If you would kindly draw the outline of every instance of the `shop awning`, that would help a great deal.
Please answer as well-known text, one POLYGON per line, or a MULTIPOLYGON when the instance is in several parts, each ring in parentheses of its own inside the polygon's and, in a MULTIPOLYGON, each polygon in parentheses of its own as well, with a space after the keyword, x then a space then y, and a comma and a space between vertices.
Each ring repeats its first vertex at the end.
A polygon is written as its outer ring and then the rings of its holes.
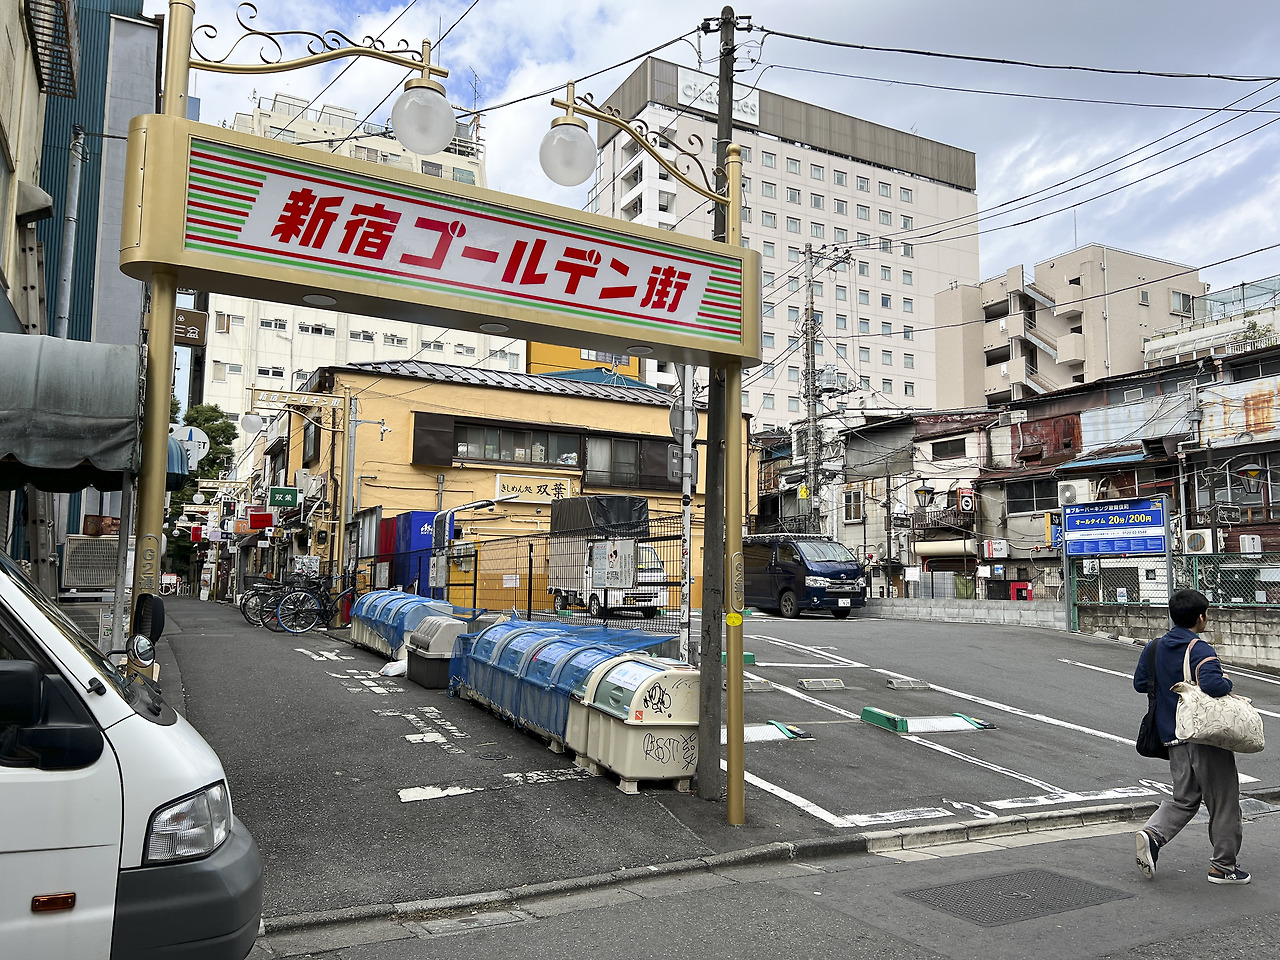
POLYGON ((47 491, 71 492, 90 486, 106 490, 121 489, 123 473, 136 473, 140 465, 139 425, 142 360, 140 347, 65 340, 44 336, 0 333, 0 489, 12 489, 28 483, 47 491))

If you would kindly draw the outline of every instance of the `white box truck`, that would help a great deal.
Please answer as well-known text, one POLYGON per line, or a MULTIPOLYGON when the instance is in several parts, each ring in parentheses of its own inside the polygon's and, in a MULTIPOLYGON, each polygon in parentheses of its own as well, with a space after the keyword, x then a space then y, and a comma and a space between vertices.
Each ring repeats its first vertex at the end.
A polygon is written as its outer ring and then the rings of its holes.
MULTIPOLYGON (((0 553, 0 863, 0 957, 51 960, 123 960, 128 959, 244 960, 260 930, 262 861, 253 837, 234 815, 227 780, 218 757, 194 729, 165 702, 157 685, 116 668, 56 605, 36 589, 9 558, 0 553)), ((148 666, 163 624, 163 607, 158 599, 140 596, 128 653, 134 666, 148 666)))
POLYGON ((668 604, 667 571, 655 547, 644 541, 650 536, 648 502, 644 497, 595 495, 561 499, 553 502, 548 557, 548 589, 557 613, 573 607, 585 607, 591 616, 600 617, 621 610, 636 610, 648 619, 656 616, 668 604))

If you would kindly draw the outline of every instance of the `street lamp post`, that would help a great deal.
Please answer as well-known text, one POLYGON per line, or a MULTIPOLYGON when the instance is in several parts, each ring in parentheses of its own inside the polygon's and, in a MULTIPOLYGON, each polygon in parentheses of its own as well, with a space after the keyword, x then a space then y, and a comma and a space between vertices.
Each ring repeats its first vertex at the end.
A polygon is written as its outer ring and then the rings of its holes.
MULTIPOLYGON (((745 824, 745 794, 743 671, 744 570, 742 552, 744 469, 742 450, 741 396, 742 364, 738 357, 725 358, 724 464, 726 713, 727 819, 731 824, 745 824)), ((627 121, 618 112, 596 107, 588 97, 575 97, 573 84, 568 84, 566 99, 553 99, 552 104, 567 112, 554 120, 540 148, 540 158, 549 177, 562 185, 576 185, 585 181, 595 169, 596 147, 588 132, 584 116, 622 130, 672 176, 696 194, 726 208, 726 243, 734 247, 741 244, 741 148, 738 144, 728 144, 724 166, 726 193, 717 193, 695 155, 676 146, 677 153, 703 174, 701 184, 664 157, 648 139, 648 128, 641 121, 627 121)), ((708 451, 708 463, 714 459, 715 451, 708 451)))
MULTIPOLYGON (((440 152, 454 136, 454 117, 438 78, 448 76, 448 71, 430 64, 430 44, 424 40, 419 58, 409 49, 389 51, 377 46, 358 46, 335 31, 312 35, 311 54, 288 61, 263 56, 263 63, 235 64, 193 56, 193 27, 196 0, 169 0, 162 115, 185 118, 187 113, 187 88, 191 69, 237 74, 264 74, 288 71, 347 57, 369 56, 421 73, 408 81, 392 112, 398 138, 408 149, 424 153, 440 152)), ((137 498, 137 534, 134 594, 158 593, 169 416, 171 402, 177 279, 173 269, 156 267, 151 281, 150 318, 147 345, 146 399, 143 414, 142 459, 137 498)), ((241 21, 247 35, 273 47, 278 57, 281 53, 279 42, 271 34, 253 29, 241 21)), ((246 3, 251 19, 257 12, 253 4, 246 3)))

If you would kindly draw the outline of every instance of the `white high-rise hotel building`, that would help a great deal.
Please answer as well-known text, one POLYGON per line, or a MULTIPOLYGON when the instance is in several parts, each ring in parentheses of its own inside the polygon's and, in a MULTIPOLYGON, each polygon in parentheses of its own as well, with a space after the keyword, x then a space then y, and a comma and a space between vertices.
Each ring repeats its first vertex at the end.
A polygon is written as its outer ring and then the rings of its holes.
MULTIPOLYGON (((953 285, 977 283, 979 266, 976 227, 950 230, 958 239, 940 240, 932 235, 940 223, 973 216, 977 209, 974 153, 759 89, 735 87, 734 138, 744 149, 744 243, 761 251, 763 264, 763 366, 744 371, 743 405, 758 431, 786 425, 804 415, 802 320, 806 304, 805 247, 809 243, 820 256, 814 267, 814 310, 821 315, 816 361, 847 392, 830 394, 826 406, 933 408, 938 366, 933 333, 933 295, 953 285)), ((712 229, 711 204, 681 186, 628 137, 601 123, 597 175, 589 206, 593 211, 660 228, 709 237, 712 229)), ((704 144, 700 159, 713 169, 717 105, 717 78, 649 57, 604 102, 626 117, 641 120, 658 136, 664 157, 675 159, 674 145, 687 145, 694 136, 704 144)), ((674 382, 671 365, 650 361, 645 378, 656 383, 674 382)))

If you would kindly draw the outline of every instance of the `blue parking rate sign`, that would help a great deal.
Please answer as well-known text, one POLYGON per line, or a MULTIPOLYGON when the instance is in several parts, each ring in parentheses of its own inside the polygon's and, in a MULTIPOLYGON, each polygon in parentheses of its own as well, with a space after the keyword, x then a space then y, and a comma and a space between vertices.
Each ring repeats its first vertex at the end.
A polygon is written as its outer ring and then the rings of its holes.
POLYGON ((1135 500, 1111 500, 1063 506, 1064 539, 1068 556, 1094 556, 1148 554, 1163 554, 1167 552, 1166 506, 1163 498, 1135 500))

